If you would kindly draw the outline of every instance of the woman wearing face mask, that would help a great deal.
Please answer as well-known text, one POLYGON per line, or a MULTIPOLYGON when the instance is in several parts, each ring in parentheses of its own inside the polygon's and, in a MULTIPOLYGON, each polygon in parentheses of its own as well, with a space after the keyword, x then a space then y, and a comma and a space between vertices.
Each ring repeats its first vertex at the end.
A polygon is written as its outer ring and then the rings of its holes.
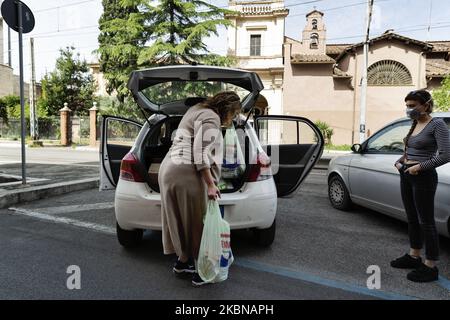
POLYGON ((438 181, 438 177, 435 168, 445 164, 450 161, 450 149, 449 132, 446 124, 442 119, 430 117, 433 107, 433 101, 430 93, 424 90, 417 90, 409 93, 405 99, 407 109, 406 113, 413 120, 411 128, 404 140, 405 144, 405 154, 394 164, 400 173, 401 181, 401 194, 408 221, 408 229, 410 244, 410 253, 391 261, 391 267, 405 269, 415 269, 406 275, 409 280, 416 282, 428 282, 438 280, 438 271, 436 264, 439 258, 439 241, 434 218, 434 199, 438 181), (426 261, 422 264, 421 251, 424 241, 426 261))

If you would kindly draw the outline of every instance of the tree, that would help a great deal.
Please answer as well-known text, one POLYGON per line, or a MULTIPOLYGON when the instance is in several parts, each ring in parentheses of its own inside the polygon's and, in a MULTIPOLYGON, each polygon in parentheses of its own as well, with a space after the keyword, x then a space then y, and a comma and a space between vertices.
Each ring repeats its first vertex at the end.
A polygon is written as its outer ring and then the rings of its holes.
POLYGON ((450 74, 445 77, 441 83, 441 87, 440 88, 433 91, 432 95, 436 106, 437 111, 441 111, 445 112, 450 110, 450 74))
MULTIPOLYGON (((151 31, 149 39, 151 45, 143 49, 139 55, 138 64, 141 65, 146 64, 169 65, 186 63, 190 64, 195 63, 215 62, 210 58, 209 51, 204 41, 204 39, 213 35, 218 35, 217 28, 220 26, 230 26, 231 22, 223 17, 224 15, 232 12, 210 4, 205 1, 197 0, 188 1, 184 0, 162 0, 154 5, 146 4, 146 8, 148 12, 149 25, 151 25, 151 31)), ((226 63, 226 60, 222 60, 221 63, 226 63)))
POLYGON ((105 115, 123 117, 139 122, 143 122, 143 116, 142 112, 136 105, 136 104, 132 98, 126 97, 123 102, 119 101, 116 97, 111 97, 105 96, 107 97, 101 97, 99 103, 100 114, 105 115))
POLYGON ((56 67, 54 71, 45 75, 41 82, 42 88, 42 95, 38 102, 38 108, 43 108, 48 115, 59 115, 59 111, 66 101, 70 109, 75 113, 79 115, 86 115, 89 108, 93 106, 95 87, 95 83, 93 78, 89 71, 87 64, 85 60, 80 60, 79 53, 75 54, 75 47, 66 47, 66 49, 60 49, 60 56, 56 62, 56 67))
MULTIPOLYGON (((0 108, 5 107, 8 119, 17 119, 21 117, 21 112, 20 97, 15 95, 8 95, 0 98, 0 108)), ((38 106, 37 109, 37 114, 38 118, 47 117, 46 111, 38 106)), ((28 102, 25 102, 25 118, 29 119, 30 115, 30 107, 28 102)))
POLYGON ((103 13, 99 21, 100 33, 98 39, 99 47, 96 51, 99 55, 100 69, 103 73, 107 83, 106 89, 109 94, 116 92, 118 100, 122 103, 129 94, 128 90, 126 86, 130 73, 134 70, 138 69, 138 58, 141 51, 146 42, 149 29, 145 24, 146 15, 139 11, 139 6, 143 1, 103 0, 103 13))
POLYGON ((100 20, 99 53, 99 60, 106 79, 108 83, 107 88, 109 93, 116 91, 118 100, 122 102, 129 93, 126 85, 131 71, 141 68, 165 65, 196 63, 223 66, 228 66, 234 63, 234 59, 210 53, 203 40, 212 35, 218 35, 217 28, 221 25, 227 26, 231 23, 223 16, 231 11, 218 8, 204 1, 170 0, 162 0, 158 2, 147 0, 103 0, 104 12, 100 20))
POLYGON ((18 96, 13 95, 9 95, 0 98, 0 117, 3 121, 7 123, 9 118, 19 118, 20 116, 20 97, 18 96))
POLYGON ((326 146, 327 145, 331 145, 332 143, 331 139, 333 134, 334 134, 334 130, 332 129, 328 123, 319 120, 315 122, 315 124, 319 129, 320 130, 325 141, 326 146))

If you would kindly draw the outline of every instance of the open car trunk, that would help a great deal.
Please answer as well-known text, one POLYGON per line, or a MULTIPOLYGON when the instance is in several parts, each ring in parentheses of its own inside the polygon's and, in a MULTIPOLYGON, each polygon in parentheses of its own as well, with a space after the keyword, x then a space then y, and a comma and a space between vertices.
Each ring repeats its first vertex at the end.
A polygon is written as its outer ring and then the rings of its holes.
MULTIPOLYGON (((158 176, 160 165, 172 145, 172 141, 179 124, 181 120, 182 116, 171 116, 159 122, 152 127, 143 142, 141 161, 144 165, 147 173, 147 182, 151 189, 156 192, 160 192, 158 181, 158 176)), ((245 182, 249 171, 249 149, 250 145, 249 139, 244 130, 238 130, 237 133, 239 144, 237 147, 241 148, 245 161, 245 169, 237 175, 226 174, 225 170, 222 170, 222 176, 219 182, 219 188, 222 193, 228 193, 235 192, 241 188, 245 182)), ((223 130, 222 134, 225 135, 226 130, 223 130)))

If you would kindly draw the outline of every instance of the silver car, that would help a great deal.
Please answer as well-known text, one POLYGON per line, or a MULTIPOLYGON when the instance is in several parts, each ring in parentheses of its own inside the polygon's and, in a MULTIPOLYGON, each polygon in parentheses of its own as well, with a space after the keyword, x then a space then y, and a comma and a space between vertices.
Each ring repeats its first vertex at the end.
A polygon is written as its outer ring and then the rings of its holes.
MULTIPOLYGON (((401 220, 406 221, 406 214, 402 203, 400 191, 400 178, 398 170, 394 167, 394 163, 402 155, 404 146, 403 139, 407 134, 411 125, 411 120, 407 118, 402 118, 387 125, 362 143, 353 145, 351 154, 334 158, 330 162, 328 170, 328 191, 329 199, 333 207, 342 210, 349 210, 353 203, 363 206, 401 220)), ((438 233, 450 238, 450 163, 447 164, 437 168, 439 180, 435 200, 435 216, 438 233)), ((450 112, 434 113, 431 116, 444 119, 450 129, 450 112)))

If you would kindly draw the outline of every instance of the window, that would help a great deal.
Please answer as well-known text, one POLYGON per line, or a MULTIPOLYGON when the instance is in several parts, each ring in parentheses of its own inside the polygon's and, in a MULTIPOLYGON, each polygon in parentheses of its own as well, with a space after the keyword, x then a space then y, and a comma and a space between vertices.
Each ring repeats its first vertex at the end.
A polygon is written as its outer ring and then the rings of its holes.
POLYGON ((404 145, 403 140, 408 133, 411 126, 411 121, 402 121, 386 128, 376 134, 371 138, 369 140, 366 151, 373 153, 390 153, 399 154, 403 153, 404 149, 404 145))
POLYGON ((301 121, 284 119, 280 120, 276 119, 258 119, 259 125, 258 137, 262 145, 281 145, 304 144, 317 144, 317 135, 309 126, 309 125, 301 121))
POLYGON ((383 60, 375 63, 371 65, 368 69, 368 85, 375 86, 393 86, 412 85, 412 79, 411 75, 409 71, 404 65, 399 62, 391 60, 383 60))
POLYGON ((312 28, 313 30, 317 30, 318 28, 318 23, 317 19, 313 19, 312 22, 312 28))
POLYGON ((242 99, 251 92, 234 84, 221 81, 181 81, 175 80, 163 82, 147 87, 141 91, 149 101, 158 105, 161 105, 176 101, 183 100, 187 98, 203 97, 212 96, 222 91, 235 91, 242 99))
POLYGON ((250 38, 250 56, 260 56, 261 54, 261 35, 251 35, 250 38))
POLYGON ((317 33, 312 33, 310 39, 311 39, 310 46, 311 49, 317 49, 318 47, 319 41, 319 37, 317 33))

